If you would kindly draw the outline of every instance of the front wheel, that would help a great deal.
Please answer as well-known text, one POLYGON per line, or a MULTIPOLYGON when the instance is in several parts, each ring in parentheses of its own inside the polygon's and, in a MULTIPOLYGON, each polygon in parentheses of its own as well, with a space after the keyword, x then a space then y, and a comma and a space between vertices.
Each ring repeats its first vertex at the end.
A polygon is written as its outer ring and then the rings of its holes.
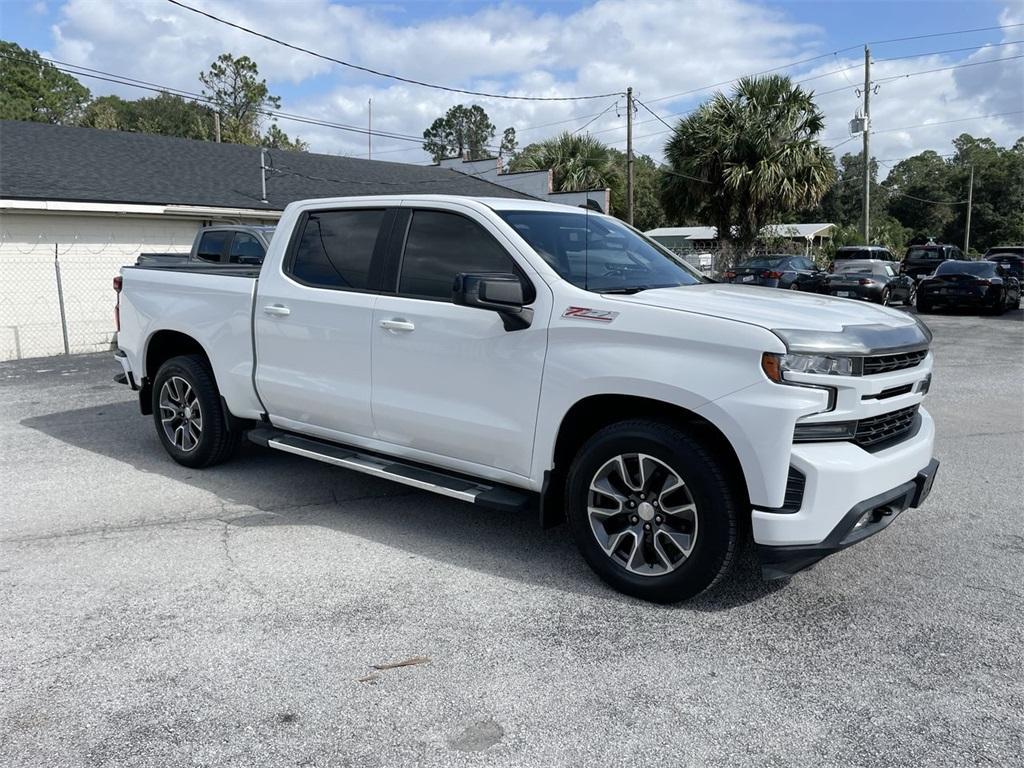
POLYGON ((175 461, 185 466, 199 468, 221 463, 230 457, 240 443, 240 432, 229 430, 214 378, 204 358, 197 355, 186 355, 172 358, 162 365, 154 379, 152 389, 154 422, 163 447, 175 461))
POLYGON ((907 297, 904 300, 904 306, 909 307, 913 306, 915 304, 917 292, 916 291, 916 287, 912 287, 908 289, 907 297))
POLYGON ((585 443, 570 468, 566 491, 567 514, 577 546, 593 570, 612 587, 629 595, 659 603, 682 601, 707 589, 724 576, 733 562, 738 539, 739 493, 728 480, 723 464, 704 444, 679 429, 655 422, 638 420, 615 423, 599 431, 585 443))

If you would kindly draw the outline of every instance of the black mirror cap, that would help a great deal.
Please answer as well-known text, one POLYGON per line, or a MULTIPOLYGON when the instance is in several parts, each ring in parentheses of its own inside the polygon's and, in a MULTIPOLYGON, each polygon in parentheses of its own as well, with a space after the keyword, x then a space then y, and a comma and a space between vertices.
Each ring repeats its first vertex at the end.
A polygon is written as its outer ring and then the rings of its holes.
POLYGON ((498 312, 502 317, 506 330, 517 330, 529 327, 532 321, 532 310, 524 306, 526 299, 523 283, 517 275, 498 273, 460 273, 456 275, 453 287, 453 303, 498 312))

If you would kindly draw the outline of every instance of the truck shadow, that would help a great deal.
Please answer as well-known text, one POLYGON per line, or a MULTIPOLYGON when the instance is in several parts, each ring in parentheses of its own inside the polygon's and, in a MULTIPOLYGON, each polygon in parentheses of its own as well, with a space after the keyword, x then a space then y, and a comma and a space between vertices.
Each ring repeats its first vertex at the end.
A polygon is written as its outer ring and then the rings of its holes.
MULTIPOLYGON (((579 556, 566 525, 545 532, 534 517, 483 509, 385 481, 245 443, 233 461, 207 470, 194 470, 175 464, 163 451, 150 418, 140 416, 135 401, 119 402, 28 417, 19 423, 72 446, 127 463, 140 472, 157 475, 213 493, 222 503, 225 513, 217 518, 234 527, 293 525, 319 526, 400 549, 407 553, 538 586, 565 590, 622 603, 634 601, 604 586, 579 556)), ((710 612, 726 610, 758 600, 778 590, 785 582, 762 582, 752 557, 742 557, 732 578, 710 592, 674 609, 710 612)), ((74 493, 73 478, 69 478, 67 492, 74 493)))

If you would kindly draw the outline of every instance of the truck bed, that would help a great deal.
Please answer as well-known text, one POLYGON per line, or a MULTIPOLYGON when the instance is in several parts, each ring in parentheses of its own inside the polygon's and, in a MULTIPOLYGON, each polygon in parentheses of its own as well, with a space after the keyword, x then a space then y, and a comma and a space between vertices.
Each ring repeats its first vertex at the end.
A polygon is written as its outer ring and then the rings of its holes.
POLYGON ((128 357, 134 371, 145 371, 145 343, 157 329, 161 332, 151 344, 179 333, 186 334, 200 343, 210 360, 219 389, 231 412, 242 418, 257 418, 262 411, 252 381, 254 358, 252 316, 259 266, 196 264, 177 266, 154 264, 123 267, 120 302, 121 330, 118 337, 118 346, 128 357))

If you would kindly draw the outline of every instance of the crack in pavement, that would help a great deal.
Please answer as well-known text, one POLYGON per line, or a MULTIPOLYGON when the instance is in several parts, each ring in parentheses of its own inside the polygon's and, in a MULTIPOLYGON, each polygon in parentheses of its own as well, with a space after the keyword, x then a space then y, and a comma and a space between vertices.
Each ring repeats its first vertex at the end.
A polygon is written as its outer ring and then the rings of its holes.
POLYGON ((352 503, 376 499, 390 499, 413 495, 419 491, 412 491, 389 494, 375 494, 339 499, 336 492, 332 490, 330 498, 298 504, 265 507, 259 506, 251 506, 244 513, 228 517, 224 501, 219 501, 221 510, 215 514, 188 516, 151 520, 138 521, 116 525, 105 524, 55 533, 26 535, 0 538, 0 543, 21 543, 63 539, 94 535, 104 536, 109 533, 127 532, 162 527, 170 527, 195 523, 219 522, 228 523, 248 517, 254 512, 277 514, 297 511, 314 507, 337 506, 344 506, 352 503))

